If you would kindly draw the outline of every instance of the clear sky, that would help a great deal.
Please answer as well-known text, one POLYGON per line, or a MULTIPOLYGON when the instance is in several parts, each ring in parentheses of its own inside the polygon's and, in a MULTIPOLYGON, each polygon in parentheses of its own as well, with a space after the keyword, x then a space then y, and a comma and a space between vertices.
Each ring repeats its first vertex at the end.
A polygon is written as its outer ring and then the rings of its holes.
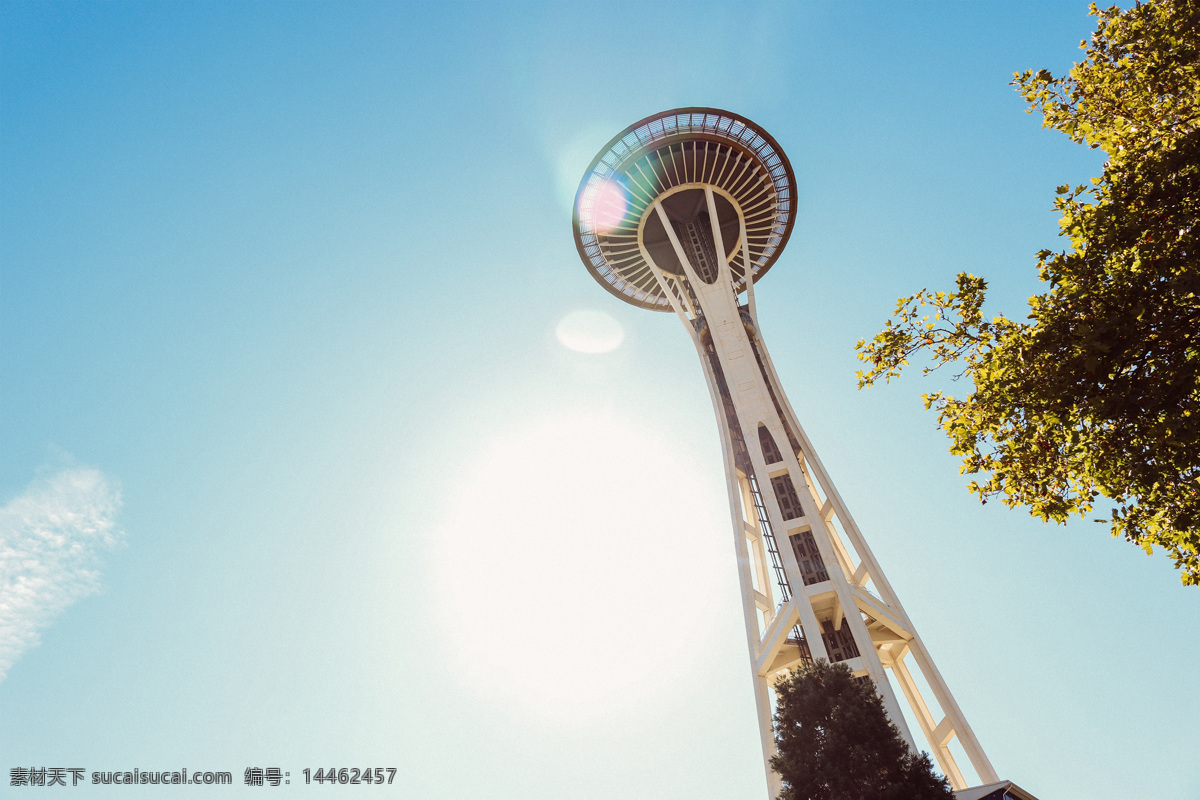
MULTIPOLYGON (((58 768, 232 771, 236 789, 183 788, 178 796, 333 793, 299 784, 304 767, 396 767, 395 784, 335 790, 420 800, 765 797, 716 427, 696 355, 675 318, 626 306, 594 284, 577 257, 570 230, 570 197, 591 156, 626 124, 671 107, 706 104, 742 113, 771 132, 792 160, 799 188, 798 220, 788 248, 756 292, 763 332, 794 407, 997 770, 1046 800, 1196 798, 1200 591, 1183 588, 1165 556, 1147 557, 1089 521, 1058 528, 971 498, 914 378, 858 393, 853 343, 878 331, 900 294, 945 287, 964 269, 989 278, 993 311, 1020 318, 1036 284, 1034 252, 1058 246, 1053 187, 1097 174, 1101 157, 1041 128, 1008 83, 1015 69, 1067 69, 1093 26, 1084 3, 19 3, 0 6, 0 510, 0 767, 58 768), (245 767, 287 769, 289 788, 242 789, 245 767)), ((115 786, 85 796, 155 795, 115 786)))

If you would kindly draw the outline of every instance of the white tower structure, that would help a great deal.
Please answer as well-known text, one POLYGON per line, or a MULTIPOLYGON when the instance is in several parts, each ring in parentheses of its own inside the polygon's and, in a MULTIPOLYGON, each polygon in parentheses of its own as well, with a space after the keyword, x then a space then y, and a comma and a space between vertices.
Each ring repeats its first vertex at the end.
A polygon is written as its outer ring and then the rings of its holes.
POLYGON ((685 108, 660 113, 637 122, 613 138, 592 162, 580 185, 575 203, 574 236, 584 265, 604 288, 632 305, 676 314, 696 347, 711 395, 721 438, 750 661, 764 759, 771 798, 779 796, 781 782, 768 763, 774 751, 772 685, 787 669, 816 658, 846 663, 857 676, 870 676, 892 721, 915 750, 916 744, 885 671, 889 669, 939 766, 956 791, 967 785, 948 745, 957 738, 983 784, 999 779, 791 408, 760 334, 753 285, 776 262, 795 223, 795 179, 788 160, 772 136, 744 117, 713 108, 685 108), (926 702, 913 671, 919 671, 938 709, 926 702))

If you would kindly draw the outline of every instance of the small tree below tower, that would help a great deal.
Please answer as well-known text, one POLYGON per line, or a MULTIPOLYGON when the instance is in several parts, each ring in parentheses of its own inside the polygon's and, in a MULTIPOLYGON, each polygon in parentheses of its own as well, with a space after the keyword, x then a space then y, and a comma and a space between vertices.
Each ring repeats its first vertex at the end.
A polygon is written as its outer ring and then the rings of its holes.
POLYGON ((796 669, 776 684, 775 738, 778 751, 771 763, 783 780, 782 800, 953 800, 954 796, 946 780, 935 773, 929 755, 914 753, 887 717, 882 702, 869 681, 858 681, 844 664, 832 664, 822 661, 796 669))

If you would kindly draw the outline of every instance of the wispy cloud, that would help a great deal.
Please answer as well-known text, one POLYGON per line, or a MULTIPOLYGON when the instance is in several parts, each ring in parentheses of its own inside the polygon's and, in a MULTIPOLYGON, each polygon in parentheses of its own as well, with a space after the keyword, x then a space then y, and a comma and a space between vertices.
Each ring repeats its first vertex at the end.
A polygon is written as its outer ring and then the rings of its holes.
POLYGON ((116 544, 122 535, 114 520, 121 503, 119 491, 105 475, 96 469, 71 468, 37 481, 0 510, 0 681, 20 655, 39 642, 39 631, 75 601, 96 591, 99 586, 100 553, 116 544))

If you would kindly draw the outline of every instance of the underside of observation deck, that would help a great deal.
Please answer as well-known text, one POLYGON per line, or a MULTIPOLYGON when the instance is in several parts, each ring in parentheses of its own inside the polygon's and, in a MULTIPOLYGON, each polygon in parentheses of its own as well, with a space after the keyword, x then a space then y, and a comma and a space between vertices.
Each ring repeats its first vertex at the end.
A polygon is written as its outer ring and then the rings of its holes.
MULTIPOLYGON (((727 256, 739 293, 745 289, 747 273, 755 281, 772 266, 790 235, 794 221, 794 173, 774 138, 744 117, 714 108, 686 108, 655 115, 635 123, 610 141, 591 164, 579 188, 574 209, 574 230, 577 247, 590 272, 606 289, 629 303, 654 310, 670 311, 672 307, 641 251, 638 232, 651 215, 652 202, 681 188, 709 186, 718 190, 727 206, 737 205, 746 221, 746 249, 735 235, 726 237, 727 256)), ((666 209, 673 216, 687 216, 686 200, 666 209)), ((664 235, 658 239, 661 253, 669 248, 664 235)), ((691 198, 697 213, 704 198, 691 198)), ((734 219, 726 213, 726 224, 734 219)))

